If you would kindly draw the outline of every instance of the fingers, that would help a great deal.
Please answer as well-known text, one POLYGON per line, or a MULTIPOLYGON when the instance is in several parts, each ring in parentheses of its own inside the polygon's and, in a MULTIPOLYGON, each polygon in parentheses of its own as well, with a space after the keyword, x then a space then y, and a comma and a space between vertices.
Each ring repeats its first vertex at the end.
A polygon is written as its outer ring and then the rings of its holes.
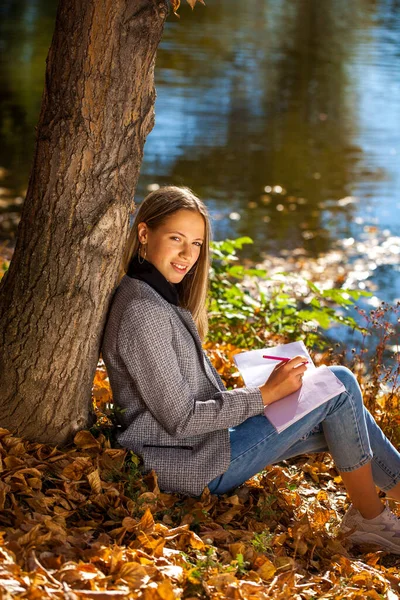
POLYGON ((285 364, 285 369, 288 377, 293 377, 298 378, 302 380, 304 374, 307 370, 307 366, 308 362, 307 358, 303 356, 296 356, 285 364))
POLYGON ((304 356, 297 356, 289 360, 279 362, 270 373, 265 383, 260 388, 263 394, 263 401, 266 405, 276 401, 298 390, 303 385, 303 376, 307 369, 308 359, 304 356))
POLYGON ((291 359, 285 364, 290 365, 293 367, 297 367, 299 365, 304 364, 308 364, 308 358, 304 356, 299 355, 291 359))
POLYGON ((275 366, 273 370, 276 370, 285 365, 290 365, 292 368, 299 364, 306 363, 308 363, 308 359, 304 356, 298 355, 298 356, 288 359, 282 360, 275 366))

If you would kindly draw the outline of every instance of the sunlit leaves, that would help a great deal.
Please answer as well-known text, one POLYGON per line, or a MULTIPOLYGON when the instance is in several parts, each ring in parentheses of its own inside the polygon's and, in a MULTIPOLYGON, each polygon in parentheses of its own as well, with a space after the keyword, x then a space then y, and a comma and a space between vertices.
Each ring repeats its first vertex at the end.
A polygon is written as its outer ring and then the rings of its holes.
MULTIPOLYGON (((88 597, 135 598, 172 600, 182 596, 197 597, 206 589, 209 598, 259 598, 318 597, 331 591, 338 599, 368 597, 372 588, 383 595, 400 585, 400 578, 392 560, 384 565, 381 553, 369 553, 364 561, 347 560, 346 542, 335 537, 345 498, 340 480, 330 460, 302 459, 296 469, 280 466, 270 467, 232 494, 217 498, 206 489, 199 499, 160 492, 154 472, 144 477, 137 471, 138 458, 122 449, 112 448, 104 435, 81 430, 75 437, 75 445, 67 450, 26 442, 0 429, 0 453, 2 469, 0 473, 1 525, 3 536, 0 540, 0 590, 11 597, 42 598, 88 597)), ((223 362, 221 353, 215 363, 221 371, 223 362)), ((226 348, 230 358, 236 349, 226 348)))
MULTIPOLYGON (((178 14, 178 12, 181 2, 181 0, 170 0, 173 11, 176 16, 180 16, 178 14)), ((205 5, 205 4, 204 0, 186 0, 193 10, 197 2, 201 3, 201 4, 205 5)))
POLYGON ((308 346, 321 345, 318 328, 326 329, 336 322, 354 329, 361 329, 357 322, 345 312, 360 297, 369 293, 344 289, 323 289, 315 282, 297 273, 276 272, 271 274, 261 269, 250 268, 238 263, 237 251, 253 241, 248 236, 233 240, 229 239, 212 243, 212 262, 210 282, 209 317, 210 323, 209 340, 214 343, 230 343, 242 348, 259 348, 282 342, 303 339, 308 346))

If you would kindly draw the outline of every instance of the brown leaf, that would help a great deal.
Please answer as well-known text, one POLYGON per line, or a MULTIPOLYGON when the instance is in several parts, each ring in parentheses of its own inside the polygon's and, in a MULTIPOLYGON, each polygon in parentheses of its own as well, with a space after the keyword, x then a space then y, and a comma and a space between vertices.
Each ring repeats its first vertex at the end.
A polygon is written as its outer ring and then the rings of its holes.
POLYGON ((68 479, 76 481, 82 479, 83 474, 92 467, 92 460, 88 457, 77 457, 73 462, 65 467, 62 472, 62 475, 68 479))
POLYGON ((257 570, 258 575, 264 580, 267 581, 273 578, 277 570, 273 563, 267 558, 266 558, 264 562, 257 570))
POLYGON ((150 510, 147 508, 144 514, 140 520, 138 527, 138 529, 144 532, 149 532, 153 530, 154 526, 154 519, 152 514, 150 510))
POLYGON ((122 522, 122 525, 127 531, 132 532, 136 530, 137 529, 138 521, 130 517, 125 517, 122 522))
POLYGON ((295 491, 292 491, 283 489, 279 491, 283 497, 284 497, 289 506, 293 507, 294 508, 298 508, 301 504, 301 498, 299 494, 295 491))
POLYGON ((175 597, 174 589, 170 581, 166 579, 160 583, 157 587, 157 592, 161 600, 176 600, 176 595, 175 597))
POLYGON ((158 537, 148 536, 144 533, 138 533, 135 544, 139 548, 143 548, 151 555, 159 557, 163 555, 163 550, 165 543, 165 539, 162 537, 158 537))
POLYGON ((205 547, 205 545, 201 538, 195 533, 193 531, 189 531, 182 535, 179 540, 179 547, 182 549, 190 545, 193 549, 203 550, 205 547))
POLYGON ((235 543, 229 544, 228 549, 233 558, 236 558, 238 554, 240 554, 244 555, 246 551, 246 545, 242 542, 237 542, 235 543))
POLYGON ((336 516, 335 512, 333 510, 327 509, 321 506, 317 503, 310 504, 310 522, 314 528, 318 530, 323 529, 328 522, 336 516))
POLYGON ((157 509, 157 496, 152 492, 145 492, 139 496, 137 500, 138 505, 143 509, 149 509, 152 513, 156 511, 157 509))
POLYGON ((184 571, 182 567, 177 565, 172 564, 160 565, 157 564, 157 568, 164 576, 169 578, 180 583, 182 583, 184 579, 184 571))
POLYGON ((224 501, 227 503, 233 505, 240 505, 242 504, 237 494, 234 495, 229 497, 224 501))
POLYGON ((99 494, 102 490, 102 485, 98 469, 96 469, 96 470, 88 474, 87 477, 91 488, 94 493, 99 494))
POLYGON ((107 449, 100 455, 99 461, 101 468, 105 470, 110 472, 114 471, 118 471, 122 468, 126 454, 126 450, 122 449, 107 449))
MULTIPOLYGON (((177 13, 178 9, 179 11, 180 4, 180 0, 171 0, 171 4, 173 11, 176 16, 180 16, 177 13)), ((204 0, 187 0, 188 4, 190 5, 193 10, 195 6, 195 5, 197 1, 202 4, 205 5, 205 4, 204 0)))
MULTIPOLYGON (((79 598, 87 598, 91 600, 113 600, 116 598, 120 598, 123 600, 127 599, 127 594, 126 590, 117 590, 113 589, 100 591, 96 590, 87 590, 79 589, 79 598)), ((77 600, 78 596, 70 591, 68 598, 72 600, 77 600)), ((36 599, 31 600, 41 600, 42 595, 36 599)), ((64 595, 65 599, 68 596, 64 595)))
POLYGON ((171 494, 163 493, 161 492, 158 496, 163 505, 167 508, 171 508, 177 502, 178 498, 175 496, 171 494))
POLYGON ((19 545, 22 546, 29 544, 34 541, 38 536, 38 534, 42 527, 42 523, 39 523, 34 526, 25 534, 20 536, 18 540, 19 545))
POLYGON ((151 579, 147 573, 146 568, 137 562, 125 562, 115 576, 117 581, 120 580, 127 582, 132 589, 139 589, 141 586, 146 584, 151 579))
POLYGON ((24 443, 18 440, 18 442, 12 445, 12 446, 9 450, 8 454, 11 455, 17 456, 21 456, 25 454, 25 447, 24 443))
POLYGON ((15 456, 9 455, 4 460, 4 464, 6 468, 7 469, 11 470, 23 465, 24 461, 20 459, 15 456))
POLYGON ((178 16, 177 11, 179 10, 180 4, 180 0, 170 0, 171 2, 171 6, 175 15, 178 16))
POLYGON ((5 502, 7 494, 10 490, 10 486, 0 480, 0 510, 4 510, 5 502))
POLYGON ((329 496, 325 490, 319 490, 317 494, 316 499, 320 502, 329 503, 329 496))
POLYGON ((89 431, 83 430, 77 433, 74 438, 74 442, 76 446, 80 448, 85 449, 93 448, 100 449, 100 444, 89 431))
POLYGON ((241 512, 242 508, 241 506, 233 506, 225 512, 219 515, 216 520, 219 523, 223 524, 227 524, 231 522, 237 514, 241 512))
POLYGON ((282 556, 276 558, 276 567, 281 571, 291 570, 295 568, 295 564, 294 560, 290 557, 282 556))
POLYGON ((208 586, 214 587, 217 591, 221 592, 225 592, 228 586, 233 585, 231 586, 236 586, 238 582, 237 578, 231 573, 222 573, 224 574, 219 574, 212 577, 207 581, 208 586))
POLYGON ((60 580, 70 584, 77 582, 82 582, 97 579, 101 579, 106 578, 104 574, 92 564, 76 564, 72 562, 68 562, 63 565, 59 571, 57 576, 60 580))
POLYGON ((307 543, 303 540, 301 539, 297 539, 292 545, 291 543, 291 547, 293 547, 297 555, 304 556, 308 551, 308 547, 307 543))
POLYGON ((32 477, 32 478, 27 479, 27 485, 36 490, 41 490, 42 486, 42 481, 41 479, 32 477))

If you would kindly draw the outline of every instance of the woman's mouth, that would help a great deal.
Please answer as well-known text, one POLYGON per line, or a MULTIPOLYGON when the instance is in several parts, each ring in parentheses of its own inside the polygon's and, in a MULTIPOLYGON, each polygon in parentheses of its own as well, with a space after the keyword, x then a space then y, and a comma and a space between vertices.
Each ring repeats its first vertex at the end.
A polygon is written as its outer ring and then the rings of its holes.
POLYGON ((188 269, 188 265, 180 265, 176 263, 171 263, 172 267, 178 272, 182 274, 186 273, 187 269, 188 269))

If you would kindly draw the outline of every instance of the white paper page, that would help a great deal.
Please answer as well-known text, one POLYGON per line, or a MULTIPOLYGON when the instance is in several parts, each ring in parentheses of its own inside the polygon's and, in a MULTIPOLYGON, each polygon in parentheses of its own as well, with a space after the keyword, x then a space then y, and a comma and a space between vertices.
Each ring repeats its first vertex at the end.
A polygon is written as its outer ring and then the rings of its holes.
POLYGON ((262 355, 280 356, 278 357, 292 358, 299 355, 306 356, 309 360, 305 377, 308 372, 315 369, 315 367, 305 345, 302 341, 299 341, 267 348, 254 350, 241 353, 234 356, 235 363, 241 374, 245 384, 248 388, 263 385, 271 373, 278 363, 278 361, 264 359, 262 355))
POLYGON ((308 372, 304 378, 302 387, 295 392, 265 407, 264 411, 265 415, 275 427, 279 433, 317 407, 324 403, 335 396, 345 391, 345 387, 342 383, 332 372, 329 368, 323 365, 308 372))

